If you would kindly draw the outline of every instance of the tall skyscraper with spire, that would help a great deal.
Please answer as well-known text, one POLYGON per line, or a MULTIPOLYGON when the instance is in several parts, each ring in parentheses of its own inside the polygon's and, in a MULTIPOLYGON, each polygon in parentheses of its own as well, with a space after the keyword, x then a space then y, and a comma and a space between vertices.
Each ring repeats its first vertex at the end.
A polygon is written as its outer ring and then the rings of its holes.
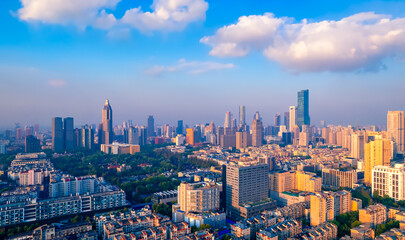
POLYGON ((302 129, 302 125, 310 125, 309 106, 309 91, 308 89, 306 90, 302 90, 298 92, 297 97, 297 107, 296 111, 297 113, 296 118, 297 116, 296 122, 300 129, 302 129))
POLYGON ((112 109, 110 105, 109 100, 107 99, 103 108, 102 113, 102 143, 105 144, 111 144, 113 141, 114 136, 113 127, 113 114, 112 109))
POLYGON ((254 119, 252 123, 252 146, 257 147, 262 146, 263 134, 263 125, 260 116, 259 112, 256 112, 255 116, 254 114, 254 119))

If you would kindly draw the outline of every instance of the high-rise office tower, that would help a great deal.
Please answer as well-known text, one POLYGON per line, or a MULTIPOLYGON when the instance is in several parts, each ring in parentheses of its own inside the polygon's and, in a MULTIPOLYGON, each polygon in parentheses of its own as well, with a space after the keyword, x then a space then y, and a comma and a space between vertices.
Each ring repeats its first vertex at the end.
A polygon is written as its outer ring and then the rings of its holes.
MULTIPOLYGON (((258 120, 256 117, 252 122, 252 146, 257 147, 262 146, 263 134, 263 125, 260 119, 260 115, 258 120)), ((257 113, 258 115, 258 112, 257 113)))
POLYGON ((40 140, 35 137, 32 135, 27 135, 29 136, 25 136, 25 152, 29 153, 36 152, 40 152, 41 150, 40 140))
POLYGON ((113 114, 112 109, 110 105, 109 100, 107 99, 103 108, 102 113, 102 139, 101 143, 104 144, 111 144, 113 141, 114 136, 113 127, 113 114))
POLYGON ((66 117, 68 118, 64 118, 64 146, 65 150, 70 150, 74 148, 74 119, 71 117, 66 117))
POLYGON ((177 124, 176 133, 179 134, 183 134, 183 120, 178 120, 177 124))
POLYGON ((229 112, 226 112, 224 126, 224 128, 231 128, 232 126, 232 116, 231 112, 227 111, 229 112))
POLYGON ((227 165, 225 172, 226 175, 224 188, 226 197, 226 210, 227 214, 231 219, 238 220, 245 218, 245 219, 255 215, 264 210, 273 207, 272 202, 266 202, 269 192, 269 179, 268 175, 269 169, 267 164, 260 164, 256 165, 245 166, 239 165, 227 165), (245 205, 249 203, 249 207, 245 205), (262 204, 256 204, 260 202, 262 204))
POLYGON ((292 132, 295 125, 297 125, 296 118, 296 107, 294 106, 290 106, 289 113, 289 131, 292 132))
POLYGON ((404 112, 402 111, 389 111, 387 115, 387 126, 388 138, 396 143, 397 148, 397 152, 404 153, 405 153, 405 119, 404 112))
POLYGON ((275 127, 279 127, 281 124, 281 117, 279 113, 277 113, 274 118, 274 125, 275 127))
POLYGON ((39 124, 35 124, 34 127, 34 135, 37 136, 38 136, 39 132, 39 124))
POLYGON ((242 106, 239 106, 239 126, 242 126, 246 124, 246 109, 244 105, 240 105, 242 106))
POLYGON ((251 141, 252 136, 248 133, 244 131, 239 131, 237 132, 236 133, 236 147, 237 149, 246 148, 251 145, 252 139, 251 141))
POLYGON ((309 106, 309 90, 301 90, 303 91, 299 91, 297 95, 298 100, 297 103, 297 120, 296 118, 297 124, 301 130, 303 124, 304 125, 310 125, 309 106))
POLYGON ((95 130, 90 127, 87 125, 83 126, 82 127, 79 131, 80 132, 79 141, 80 141, 79 146, 83 148, 89 149, 93 149, 94 147, 94 138, 95 130))
POLYGON ((194 146, 195 142, 194 129, 192 128, 187 128, 186 131, 186 143, 192 146, 194 146))
POLYGON ((23 138, 23 132, 22 128, 18 127, 16 129, 16 140, 22 140, 23 138))
POLYGON ((151 115, 149 115, 147 121, 148 137, 150 137, 155 136, 154 123, 154 117, 151 115))
POLYGON ((128 131, 128 143, 130 144, 134 144, 138 145, 139 143, 139 129, 134 127, 130 127, 128 131))
POLYGON ((52 147, 53 151, 58 152, 60 152, 64 150, 64 135, 62 118, 58 117, 56 117, 52 119, 52 147))
POLYGON ((33 128, 32 126, 31 126, 25 126, 24 129, 25 136, 33 135, 33 131, 34 133, 33 128))
POLYGON ((364 164, 365 168, 364 175, 364 181, 368 184, 372 184, 372 178, 371 174, 374 166, 390 166, 391 154, 391 141, 386 139, 376 139, 373 141, 371 141, 365 144, 364 151, 364 164))
POLYGON ((289 112, 284 112, 284 125, 285 125, 287 130, 290 131, 289 122, 289 112))
POLYGON ((147 127, 146 129, 143 125, 140 129, 139 145, 142 146, 146 145, 147 143, 147 127))

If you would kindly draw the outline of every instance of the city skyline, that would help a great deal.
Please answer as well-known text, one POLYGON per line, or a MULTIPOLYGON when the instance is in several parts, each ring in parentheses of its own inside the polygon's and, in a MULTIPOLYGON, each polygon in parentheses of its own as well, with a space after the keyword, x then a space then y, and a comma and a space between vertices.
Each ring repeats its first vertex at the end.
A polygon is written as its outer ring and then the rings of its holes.
POLYGON ((0 43, 0 77, 2 82, 0 108, 6 109, 0 121, 0 128, 11 128, 16 121, 23 124, 38 123, 43 126, 50 127, 49 119, 55 116, 73 116, 79 124, 99 122, 99 103, 107 98, 111 100, 116 112, 116 123, 130 119, 144 124, 148 115, 155 116, 157 124, 166 122, 175 123, 179 118, 190 124, 210 122, 222 122, 222 113, 230 111, 237 115, 239 105, 246 105, 248 117, 256 111, 261 112, 265 124, 270 124, 275 114, 288 111, 289 106, 295 104, 295 93, 302 89, 311 89, 311 121, 316 125, 322 120, 336 124, 385 125, 385 113, 390 110, 405 110, 402 104, 405 100, 401 90, 405 88, 403 63, 404 23, 405 2, 391 1, 341 1, 324 5, 319 1, 299 2, 287 2, 237 1, 230 9, 227 3, 199 0, 184 1, 183 6, 177 2, 173 8, 168 7, 166 0, 158 0, 135 3, 125 0, 95 1, 87 6, 79 4, 68 12, 59 1, 49 3, 45 0, 25 1, 14 1, 0 2, 0 30, 4 33, 0 43), (299 49, 291 50, 300 39, 303 44, 323 48, 322 54, 315 54, 312 48, 301 48, 314 58, 299 54, 299 49), (313 34, 319 41, 298 37, 323 24, 326 36, 313 34), (294 28, 296 38, 279 40, 284 28, 294 28), (158 8, 168 12, 170 19, 161 25, 157 24, 161 16, 155 12, 158 8), (180 7, 189 7, 195 12, 185 12, 181 19, 173 18, 180 7), (354 36, 347 39, 340 39, 339 29, 345 29, 354 36), (239 39, 240 32, 250 32, 249 37, 239 39), (354 23, 356 29, 347 28, 346 22, 354 23), (293 52, 301 56, 300 61, 291 57, 293 52), (255 23, 261 24, 259 33, 254 30, 255 23), (362 38, 365 48, 357 45, 358 40, 362 38), (279 39, 274 44, 268 43, 266 39, 279 39), (41 10, 47 14, 35 11, 35 4, 41 10), (345 50, 351 50, 353 55, 351 59, 345 50), (285 57, 278 55, 278 51, 286 52, 285 57), (147 11, 155 18, 147 19, 147 11), (392 41, 388 41, 383 36, 390 36, 392 41), (376 39, 373 43, 367 39, 376 39), (292 3, 296 8, 289 8, 292 3), (144 27, 138 24, 143 21, 144 27))
MULTIPOLYGON (((240 105, 235 107, 230 111, 225 111, 225 117, 216 116, 214 120, 200 121, 193 117, 175 118, 168 118, 171 120, 162 119, 160 118, 155 124, 155 126, 160 126, 164 124, 170 124, 177 127, 177 121, 185 121, 185 124, 191 126, 199 124, 208 124, 212 122, 219 126, 224 126, 224 120, 227 114, 232 114, 231 118, 239 123, 240 112, 240 107, 244 107, 246 112, 246 105, 240 105)), ((387 124, 386 114, 390 111, 404 111, 402 110, 388 110, 382 117, 383 119, 380 125, 371 121, 363 124, 358 121, 353 122, 334 120, 330 122, 323 118, 319 118, 320 120, 316 122, 311 122, 311 126, 315 126, 320 127, 325 120, 327 125, 331 124, 337 126, 339 125, 344 126, 348 125, 357 126, 371 126, 373 125, 385 128, 387 124)), ((255 119, 255 114, 259 111, 264 126, 274 126, 274 116, 281 113, 277 112, 272 113, 264 111, 249 110, 249 108, 245 114, 247 123, 249 122, 249 115, 254 116, 250 119, 255 119)), ((114 127, 124 124, 129 121, 135 126, 136 125, 148 127, 148 120, 150 117, 154 118, 156 114, 147 114, 147 115, 134 118, 122 119, 116 120, 112 123, 114 127)), ((101 117, 93 122, 84 121, 76 116, 70 115, 68 116, 75 118, 75 127, 84 126, 89 124, 97 126, 97 125, 102 123, 101 117)), ((9 125, 0 126, 0 130, 14 128, 17 123, 20 127, 27 126, 32 126, 35 124, 39 124, 39 122, 34 122, 27 120, 26 122, 16 121, 9 125)), ((48 119, 47 123, 41 123, 40 125, 42 129, 52 130, 52 123, 48 119)), ((289 106, 285 112, 291 114, 291 107, 297 108, 298 102, 293 106, 289 106)), ((312 119, 312 110, 310 106, 310 114, 312 119)), ((115 113, 113 118, 116 118, 117 113, 115 113)), ((285 125, 283 120, 280 125, 285 125)), ((52 118, 60 115, 52 115, 52 118)), ((106 102, 109 102, 109 99, 105 99, 106 102)), ((298 93, 302 92, 306 90, 301 90, 298 93)))

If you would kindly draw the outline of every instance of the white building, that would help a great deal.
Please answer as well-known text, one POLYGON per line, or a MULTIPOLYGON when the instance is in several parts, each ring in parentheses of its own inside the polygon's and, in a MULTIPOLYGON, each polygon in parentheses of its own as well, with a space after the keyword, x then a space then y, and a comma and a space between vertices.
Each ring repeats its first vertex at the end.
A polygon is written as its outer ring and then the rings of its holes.
POLYGON ((96 181, 95 177, 86 176, 84 177, 80 177, 72 178, 70 177, 62 178, 61 181, 55 182, 51 182, 49 186, 49 196, 53 198, 55 197, 59 197, 75 195, 91 194, 96 192, 96 185, 97 181, 96 181))
POLYGON ((31 170, 19 172, 19 185, 23 186, 38 185, 42 185, 43 183, 44 177, 44 173, 42 170, 38 169, 31 169, 31 170))
POLYGON ((405 165, 401 164, 396 164, 395 167, 383 166, 375 166, 372 171, 372 192, 377 191, 380 196, 388 195, 389 197, 393 198, 398 201, 401 200, 405 200, 404 182, 405 180, 405 165))
POLYGON ((176 136, 176 146, 183 145, 185 141, 185 136, 180 134, 176 136))

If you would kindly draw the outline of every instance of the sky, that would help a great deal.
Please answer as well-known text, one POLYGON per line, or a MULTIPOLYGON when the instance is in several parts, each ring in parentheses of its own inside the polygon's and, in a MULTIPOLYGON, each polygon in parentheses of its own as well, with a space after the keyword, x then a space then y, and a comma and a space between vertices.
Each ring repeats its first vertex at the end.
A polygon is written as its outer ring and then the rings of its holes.
POLYGON ((181 118, 189 125, 213 122, 222 126, 227 110, 237 117, 239 105, 246 105, 248 123, 253 117, 254 112, 259 111, 266 126, 273 123, 274 114, 288 111, 289 106, 297 105, 297 91, 309 88, 311 124, 319 126, 321 119, 331 124, 385 125, 387 110, 404 110, 405 96, 405 1, 377 1, 343 0, 337 1, 247 0, 143 0, 0 0, 0 128, 12 128, 16 122, 26 125, 37 123, 44 127, 50 127, 52 116, 74 117, 76 127, 88 123, 100 123, 101 111, 106 98, 110 100, 114 115, 114 124, 120 124, 127 119, 140 124, 146 124, 147 115, 153 115, 157 124, 169 123, 173 125, 181 118))

